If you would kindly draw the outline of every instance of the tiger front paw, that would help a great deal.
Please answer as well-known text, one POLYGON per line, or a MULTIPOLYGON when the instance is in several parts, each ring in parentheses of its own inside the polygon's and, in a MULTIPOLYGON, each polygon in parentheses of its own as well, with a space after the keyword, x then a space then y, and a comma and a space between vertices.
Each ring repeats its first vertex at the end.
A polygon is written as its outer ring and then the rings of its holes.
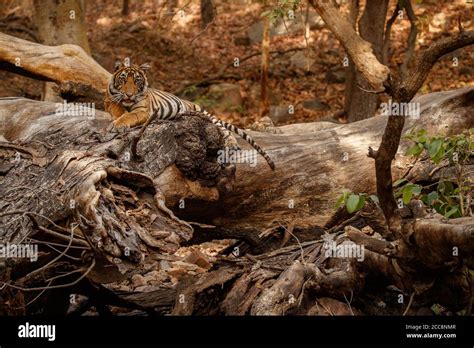
POLYGON ((127 119, 121 117, 117 119, 112 122, 112 128, 116 130, 125 130, 130 128, 131 126, 127 120, 127 119))

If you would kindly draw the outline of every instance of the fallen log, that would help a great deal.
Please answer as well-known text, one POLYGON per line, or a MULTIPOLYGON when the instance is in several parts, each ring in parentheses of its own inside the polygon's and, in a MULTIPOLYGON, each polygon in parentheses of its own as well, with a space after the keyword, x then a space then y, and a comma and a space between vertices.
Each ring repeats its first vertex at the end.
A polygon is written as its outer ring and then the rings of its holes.
MULTIPOLYGON (((318 130, 321 125, 314 124, 298 125, 280 127, 284 134, 274 134, 255 132, 249 132, 270 154, 278 165, 274 173, 267 169, 263 160, 258 158, 255 168, 248 163, 238 163, 232 190, 226 190, 224 184, 231 181, 231 173, 226 173, 218 179, 216 161, 206 162, 210 153, 202 147, 210 146, 215 156, 219 148, 214 145, 219 134, 208 125, 206 129, 209 140, 200 143, 201 150, 182 148, 169 156, 175 134, 167 134, 172 127, 169 123, 154 124, 149 127, 138 144, 138 152, 144 156, 144 162, 123 160, 130 155, 130 142, 136 134, 137 129, 118 136, 106 131, 110 118, 108 114, 94 109, 94 116, 71 117, 66 113, 56 112, 58 105, 31 101, 19 98, 11 99, 0 100, 1 120, 0 133, 8 140, 20 144, 35 142, 48 144, 56 149, 52 153, 66 149, 85 150, 98 156, 107 156, 111 159, 118 160, 120 168, 141 173, 151 178, 159 186, 168 207, 184 219, 220 227, 227 237, 246 235, 252 240, 262 231, 280 228, 291 220, 298 229, 305 230, 324 225, 334 213, 334 204, 343 188, 348 188, 355 192, 373 193, 375 189, 373 162, 366 156, 367 148, 378 143, 387 119, 382 116, 348 125, 333 125, 329 128, 318 130), (201 158, 201 164, 195 165, 182 159, 193 155, 201 158), (198 172, 204 175, 196 181, 198 172), (157 136, 162 129, 165 135, 157 136)), ((453 134, 472 127, 474 122, 470 115, 473 109, 473 89, 468 88, 458 91, 438 93, 420 97, 414 101, 421 103, 420 119, 407 119, 406 132, 414 128, 423 128, 433 134, 453 134)), ((400 177, 411 160, 403 154, 408 143, 402 143, 393 166, 394 178, 400 177)), ((194 128, 195 124, 191 122, 186 126, 188 130, 194 128)), ((38 152, 49 151, 44 144, 38 152)))
MULTIPOLYGON (((0 99, 3 135, 7 141, 0 144, 2 179, 0 198, 2 240, 14 243, 22 240, 46 244, 53 242, 70 243, 68 255, 79 259, 75 264, 89 279, 99 283, 117 282, 127 278, 148 255, 173 253, 196 233, 207 233, 212 239, 222 235, 261 244, 260 233, 274 227, 281 228, 292 224, 300 242, 317 239, 320 234, 298 232, 322 226, 334 210, 326 200, 334 200, 340 188, 346 187, 365 192, 374 187, 370 163, 365 155, 366 148, 381 135, 385 121, 382 116, 368 122, 327 128, 304 133, 299 125, 282 127, 283 134, 251 133, 276 159, 277 171, 273 176, 260 160, 254 168, 245 163, 238 164, 235 180, 232 171, 217 164, 217 151, 223 147, 222 139, 215 127, 198 117, 189 116, 173 122, 151 123, 136 146, 141 160, 132 159, 130 147, 138 129, 120 133, 107 131, 111 116, 96 109, 94 116, 72 116, 66 111, 60 112, 56 104, 16 98, 0 99), (92 251, 96 256, 100 266, 90 265, 92 251), (291 209, 287 203, 289 197, 294 197, 295 205, 291 209), (367 173, 364 183, 355 173, 367 173), (301 209, 301 201, 313 205, 301 209), (319 174, 319 181, 306 182, 319 174), (344 151, 349 155, 349 161, 343 161, 344 151), (212 229, 198 227, 211 223, 212 229), (186 209, 179 208, 183 198, 186 209), (187 221, 199 223, 193 228, 187 221)), ((194 277, 177 291, 173 314, 205 313, 196 301, 209 300, 207 290, 227 284, 228 292, 220 292, 221 304, 218 312, 230 314, 264 314, 307 313, 315 303, 303 301, 310 292, 340 299, 364 287, 364 274, 380 274, 404 291, 421 282, 417 277, 420 267, 431 272, 422 289, 429 289, 435 275, 462 285, 462 271, 454 280, 451 269, 463 266, 457 260, 472 264, 472 222, 448 226, 438 220, 413 222, 413 246, 396 241, 386 248, 360 238, 360 234, 347 232, 347 238, 367 247, 365 263, 359 264, 349 259, 332 259, 324 256, 323 240, 289 248, 289 257, 284 250, 257 256, 263 265, 247 272, 248 260, 229 267, 224 276, 194 277), (288 274, 295 278, 290 288, 282 290, 288 274), (459 257, 452 260, 451 247, 460 247, 459 257), (327 268, 335 270, 330 275, 321 270, 327 268), (180 295, 185 296, 187 302, 177 301, 180 295), (298 264, 291 264, 301 258, 298 264)), ((432 131, 454 133, 473 124, 467 116, 472 105, 471 90, 467 89, 442 95, 440 113, 425 105, 418 124, 407 122, 407 131, 416 125, 432 131)), ((24 287, 41 288, 36 277, 18 275, 10 280, 20 280, 24 287)), ((402 151, 394 165, 394 173, 401 173, 407 161, 402 151)), ((466 291, 457 299, 456 307, 464 305, 469 297, 466 291)), ((343 224, 332 227, 332 233, 338 233, 345 228, 343 224)), ((131 295, 137 305, 143 300, 131 295)), ((153 308, 153 302, 144 307, 153 308)))
MULTIPOLYGON (((1 285, 9 290, 1 294, 4 303, 25 303, 19 292, 68 289, 75 291, 87 281, 103 284, 116 284, 129 278, 154 257, 174 255, 180 246, 200 239, 232 238, 246 241, 252 248, 237 247, 237 254, 219 258, 211 270, 184 276, 188 271, 173 267, 165 272, 180 281, 175 292, 169 284, 149 292, 150 297, 129 293, 119 299, 108 296, 109 305, 124 304, 140 310, 156 310, 184 315, 213 313, 266 315, 321 313, 319 305, 341 312, 341 301, 349 302, 349 313, 357 313, 346 297, 364 289, 366 278, 382 277, 404 295, 430 294, 429 298, 457 310, 469 303, 472 292, 466 277, 467 267, 472 267, 473 221, 469 218, 448 223, 413 206, 404 222, 410 234, 402 240, 367 236, 359 229, 369 226, 386 238, 387 229, 377 208, 368 206, 354 216, 334 213, 334 204, 343 188, 370 193, 375 192, 375 178, 372 160, 367 157, 367 148, 379 145, 388 118, 381 116, 348 125, 314 123, 281 127, 279 134, 249 132, 276 162, 277 170, 271 173, 262 159, 248 163, 219 163, 218 156, 224 145, 221 134, 213 125, 194 115, 185 115, 177 121, 152 122, 138 140, 139 128, 117 133, 109 130, 111 118, 93 105, 83 106, 80 113, 65 104, 38 102, 21 98, 2 98, 0 102, 0 219, 2 243, 36 243, 41 246, 38 268, 15 261, 0 266, 1 285), (364 261, 325 253, 326 244, 347 245, 351 240, 366 249, 364 261), (455 284, 451 290, 445 284, 455 284)), ((98 103, 109 76, 98 64, 71 47, 50 47, 21 41, 0 47, 0 58, 12 72, 27 73, 60 83, 59 90, 71 100, 98 103), (22 67, 13 65, 14 54, 20 54, 18 47, 26 48, 22 67), (58 58, 44 66, 36 62, 51 53, 58 58), (80 70, 89 69, 87 74, 77 73, 76 63, 80 70)), ((418 127, 433 133, 451 135, 473 127, 473 88, 421 96, 412 101, 420 104, 420 118, 406 118, 404 133, 418 127)), ((404 155, 407 143, 402 142, 391 170, 395 179, 405 174, 412 159, 404 155)), ((412 181, 425 180, 428 163, 421 161, 409 173, 412 181)), ((10 39, 2 34, 0 41, 10 39)))

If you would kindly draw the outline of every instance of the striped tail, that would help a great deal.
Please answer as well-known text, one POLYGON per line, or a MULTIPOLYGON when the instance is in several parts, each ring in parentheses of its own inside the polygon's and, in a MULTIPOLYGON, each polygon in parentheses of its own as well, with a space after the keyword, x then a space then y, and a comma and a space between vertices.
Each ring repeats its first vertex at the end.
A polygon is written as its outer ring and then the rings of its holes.
POLYGON ((222 128, 237 134, 241 137, 247 142, 265 159, 272 170, 275 170, 275 165, 273 161, 267 153, 246 133, 242 129, 238 128, 231 124, 224 121, 220 120, 206 111, 202 110, 202 113, 209 118, 212 123, 222 128))

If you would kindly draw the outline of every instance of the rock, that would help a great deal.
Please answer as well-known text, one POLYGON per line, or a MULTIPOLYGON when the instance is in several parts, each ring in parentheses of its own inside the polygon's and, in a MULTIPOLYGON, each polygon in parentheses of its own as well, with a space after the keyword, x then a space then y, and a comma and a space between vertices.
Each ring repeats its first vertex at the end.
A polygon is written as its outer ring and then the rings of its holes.
MULTIPOLYGON (((285 35, 289 34, 302 33, 305 29, 305 15, 297 11, 294 15, 294 19, 285 18, 285 22, 283 19, 278 19, 270 28, 270 37, 273 37, 277 35, 285 35)), ((259 21, 250 26, 247 31, 247 35, 252 43, 261 43, 263 36, 263 21, 259 21)), ((325 25, 319 15, 314 11, 310 11, 308 14, 308 20, 310 25, 310 29, 314 30, 323 28, 325 25)))
POLYGON ((297 52, 291 56, 290 61, 293 66, 306 72, 307 71, 314 71, 314 65, 316 61, 316 60, 309 57, 307 57, 307 52, 305 51, 299 51, 297 52))
POLYGON ((294 113, 290 113, 290 107, 288 106, 277 106, 271 105, 269 109, 269 116, 272 121, 276 123, 281 122, 285 122, 290 121, 293 117, 294 113))
MULTIPOLYGON (((250 88, 248 98, 248 104, 253 107, 258 108, 259 106, 259 102, 261 98, 261 93, 260 91, 261 87, 259 84, 255 84, 250 88)), ((277 91, 275 91, 271 89, 267 89, 269 102, 270 105, 277 105, 281 102, 282 98, 282 95, 277 91)))
POLYGON ((303 102, 303 107, 312 111, 326 111, 330 109, 329 105, 317 99, 311 99, 313 100, 308 100, 303 102))
POLYGON ((251 41, 249 37, 245 36, 243 37, 238 37, 234 39, 234 44, 238 46, 247 46, 251 44, 251 41))
POLYGON ((194 100, 198 99, 203 96, 206 92, 207 88, 202 87, 190 86, 181 92, 178 96, 181 98, 189 100, 194 100))
POLYGON ((188 254, 184 260, 185 261, 194 264, 204 269, 208 269, 212 267, 212 265, 204 254, 198 250, 193 250, 189 255, 188 254))
POLYGON ((187 272, 187 271, 181 268, 175 268, 173 267, 167 271, 168 275, 179 280, 181 278, 188 273, 187 272))
POLYGON ((145 279, 142 275, 138 274, 134 274, 131 279, 132 283, 132 284, 134 287, 138 287, 146 285, 146 281, 145 279))
POLYGON ((165 274, 159 271, 152 271, 148 273, 144 276, 144 277, 146 284, 154 285, 158 283, 158 284, 164 281, 166 278, 165 274))
MULTIPOLYGON (((220 84, 216 84, 211 86, 205 96, 208 101, 208 107, 212 109, 215 112, 220 112, 233 111, 237 110, 243 106, 243 102, 241 94, 241 89, 239 84, 222 83, 220 84)), ((206 107, 206 104, 201 106, 206 107)))
MULTIPOLYGON (((251 25, 247 31, 248 38, 249 38, 252 43, 258 43, 262 41, 263 35, 263 23, 260 21, 251 25)), ((270 31, 270 38, 274 36, 274 32, 273 34, 271 29, 270 31)))
POLYGON ((346 70, 342 68, 337 68, 339 69, 333 69, 326 72, 325 78, 326 82, 330 84, 337 83, 344 83, 346 79, 346 70))
POLYGON ((162 270, 167 270, 171 268, 171 267, 168 261, 164 260, 161 260, 159 264, 159 268, 162 270))

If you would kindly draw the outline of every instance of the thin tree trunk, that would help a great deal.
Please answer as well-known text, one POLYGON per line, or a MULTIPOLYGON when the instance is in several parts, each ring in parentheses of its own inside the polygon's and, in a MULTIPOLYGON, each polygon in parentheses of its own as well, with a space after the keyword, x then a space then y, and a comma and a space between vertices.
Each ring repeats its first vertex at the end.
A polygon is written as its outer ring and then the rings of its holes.
MULTIPOLYGON (((270 56, 270 20, 267 15, 263 20, 263 29, 262 50, 261 71, 260 84, 260 88, 261 94, 260 99, 259 116, 262 117, 267 116, 269 111, 268 86, 268 72, 270 56)), ((265 4, 264 8, 266 8, 266 0, 264 4, 265 4)))
POLYGON ((201 11, 201 27, 202 29, 206 28, 208 24, 212 23, 215 17, 215 8, 212 0, 201 0, 201 7, 200 5, 201 11))
POLYGON ((129 13, 129 0, 123 0, 122 10, 122 14, 123 16, 127 16, 129 13))

